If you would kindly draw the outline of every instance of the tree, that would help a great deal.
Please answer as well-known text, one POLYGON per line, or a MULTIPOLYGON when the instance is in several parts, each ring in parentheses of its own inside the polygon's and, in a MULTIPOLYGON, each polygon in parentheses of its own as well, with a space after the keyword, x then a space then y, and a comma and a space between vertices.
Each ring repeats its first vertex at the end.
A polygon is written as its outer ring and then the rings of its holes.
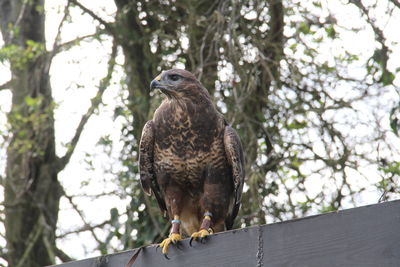
MULTIPOLYGON (((68 47, 71 43, 59 44, 59 31, 51 51, 46 51, 44 0, 26 1, 17 1, 1 0, 0 5, 0 26, 5 45, 0 52, 0 60, 9 63, 12 76, 11 80, 2 86, 2 89, 9 89, 12 93, 12 107, 8 115, 9 132, 8 137, 6 174, 3 183, 5 195, 4 200, 5 219, 4 223, 7 246, 1 255, 5 258, 10 266, 43 266, 55 263, 55 257, 68 260, 70 258, 55 246, 55 236, 59 207, 59 201, 64 192, 57 178, 58 173, 65 168, 71 157, 84 127, 87 121, 99 104, 112 72, 113 56, 110 62, 110 74, 100 84, 98 93, 92 100, 92 104, 87 113, 83 116, 74 136, 68 145, 67 152, 61 157, 57 157, 55 149, 54 111, 55 105, 52 96, 49 73, 50 66, 53 58, 58 52, 68 47)), ((68 15, 67 5, 59 30, 68 15)))
POLYGON ((58 205, 62 190, 57 180, 57 174, 60 168, 57 164, 55 152, 55 144, 53 110, 54 109, 48 72, 50 67, 45 47, 43 1, 28 2, 24 1, 0 1, 1 9, 0 24, 5 43, 4 54, 8 52, 12 74, 12 79, 10 85, 12 92, 12 109, 8 115, 11 137, 7 151, 7 162, 5 184, 5 224, 7 244, 7 259, 10 266, 42 266, 54 263, 55 245, 54 231, 56 227, 58 211, 58 205))
MULTIPOLYGON (((73 233, 91 231, 102 254, 159 241, 168 231, 168 223, 162 219, 155 202, 143 194, 138 183, 137 144, 143 126, 160 102, 160 96, 149 92, 149 83, 160 71, 174 67, 183 67, 194 72, 210 92, 218 108, 239 132, 245 148, 247 177, 241 212, 235 227, 285 220, 360 204, 367 192, 373 192, 374 201, 382 201, 398 197, 399 168, 398 157, 399 99, 392 98, 400 93, 395 79, 399 69, 391 60, 395 47, 385 24, 391 25, 399 11, 398 2, 389 0, 368 4, 358 1, 351 1, 347 4, 316 1, 301 2, 272 0, 234 1, 185 0, 181 1, 141 1, 115 0, 115 12, 106 19, 100 9, 88 8, 86 1, 68 0, 63 23, 68 23, 69 11, 73 9, 92 17, 98 31, 90 36, 84 36, 65 44, 55 43, 53 51, 44 51, 44 39, 28 41, 30 37, 19 43, 8 42, 6 35, 16 31, 14 39, 24 34, 20 29, 2 22, 2 30, 6 45, 2 50, 15 70, 16 49, 34 51, 24 66, 44 58, 47 66, 55 53, 92 37, 101 42, 109 42, 110 37, 114 43, 106 77, 101 82, 91 107, 83 117, 66 155, 58 158, 54 153, 42 158, 67 165, 86 122, 101 103, 102 94, 107 87, 114 69, 114 57, 120 53, 124 59, 122 66, 124 77, 121 83, 121 102, 115 110, 114 118, 121 118, 125 121, 120 140, 125 144, 117 160, 123 168, 109 171, 120 189, 112 194, 128 199, 125 209, 114 207, 105 221, 96 225, 85 222, 83 226, 68 232, 73 233), (354 50, 345 42, 349 36, 357 40, 364 32, 371 33, 368 42, 373 44, 367 51, 362 47, 354 50), (336 5, 341 6, 358 19, 358 26, 345 22, 336 5), (103 228, 104 239, 96 236, 93 231, 99 227, 103 228)), ((49 86, 41 98, 25 93, 15 109, 20 113, 25 106, 24 120, 35 112, 44 120, 34 137, 44 135, 54 143, 54 132, 51 112, 54 108, 49 86)), ((8 166, 15 166, 13 143, 20 144, 16 120, 14 109, 9 115, 12 137, 8 152, 8 166)), ((78 196, 64 194, 81 216, 84 212, 79 207, 78 196)), ((113 148, 113 141, 106 136, 98 142, 109 151, 113 148)), ((0 20, 10 18, 3 14, 24 14, 17 11, 2 14, 0 20)), ((14 95, 18 88, 14 77, 11 86, 14 95)), ((14 25, 20 16, 16 15, 10 21, 14 25)), ((42 121, 35 117, 30 124, 42 121)), ((11 182, 7 171, 6 184, 11 182)), ((30 147, 25 152, 36 151, 30 147)), ((38 207, 34 214, 41 214, 38 207)), ((48 68, 45 77, 48 82, 48 68)), ((64 29, 60 24, 59 33, 64 29)))
MULTIPOLYGON (((381 48, 377 47, 375 52, 367 62, 363 76, 354 77, 347 74, 356 64, 363 61, 358 54, 342 49, 330 58, 319 57, 318 50, 327 48, 346 32, 353 32, 359 29, 340 27, 333 13, 320 16, 325 7, 317 1, 303 5, 289 1, 254 1, 250 2, 204 1, 181 1, 176 4, 165 1, 140 2, 126 1, 116 1, 117 9, 118 41, 123 46, 130 41, 137 46, 124 49, 125 63, 135 62, 130 54, 139 52, 136 56, 137 62, 125 69, 128 81, 137 81, 128 87, 131 95, 141 93, 127 101, 127 111, 133 115, 134 139, 128 138, 131 146, 133 140, 137 140, 142 125, 152 112, 148 90, 142 90, 158 70, 182 64, 197 74, 212 92, 217 104, 239 131, 246 149, 248 177, 240 224, 247 225, 265 222, 266 218, 275 221, 302 216, 319 211, 335 210, 342 207, 344 202, 356 204, 358 196, 367 188, 378 186, 365 183, 361 188, 348 180, 351 173, 359 179, 368 179, 360 166, 374 165, 378 173, 380 169, 388 172, 386 167, 381 167, 382 160, 379 155, 373 152, 377 147, 395 155, 388 127, 378 124, 377 116, 383 116, 381 107, 370 105, 371 117, 364 117, 366 110, 355 107, 360 103, 377 103, 387 94, 378 88, 384 87, 393 92, 393 71, 386 68, 390 50, 386 44, 384 35, 369 14, 376 6, 365 7, 357 0, 345 7, 358 9, 366 24, 370 25, 381 48), (375 125, 376 132, 360 133, 358 137, 350 130, 360 123, 375 125), (328 182, 319 185, 314 190, 310 184, 313 176, 322 177, 328 182), (336 94, 344 82, 352 87, 347 97, 336 94), (132 72, 139 65, 142 71, 152 69, 145 75, 132 72), (210 75, 228 72, 228 79, 210 75), (348 119, 333 117, 332 112, 341 116, 349 115, 348 119), (131 21, 127 31, 121 22, 131 21), (284 35, 285 22, 291 33, 284 35), (340 124, 348 124, 348 128, 341 129, 340 124), (202 71, 201 67, 208 67, 209 71, 202 71), (376 143, 367 148, 365 143, 376 143)), ((146 210, 138 209, 143 201, 140 191, 134 190, 131 198, 140 201, 127 208, 139 213, 139 221, 146 220, 146 213, 154 209, 146 199, 146 210)), ((136 228, 141 233, 147 232, 135 218, 128 232, 136 228)), ((135 168, 131 168, 132 174, 129 179, 135 188, 137 179, 135 168)), ((395 4, 388 2, 388 9, 398 13, 395 4)), ((382 179, 392 185, 396 178, 392 177, 382 179)), ((128 154, 137 153, 134 145, 128 154)))

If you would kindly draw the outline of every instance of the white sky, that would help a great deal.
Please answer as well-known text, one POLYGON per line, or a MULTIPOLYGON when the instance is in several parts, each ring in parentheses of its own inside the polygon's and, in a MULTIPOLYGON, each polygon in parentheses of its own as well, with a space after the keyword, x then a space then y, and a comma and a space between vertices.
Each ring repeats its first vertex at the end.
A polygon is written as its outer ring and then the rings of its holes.
MULTIPOLYGON (((110 41, 102 42, 95 41, 86 43, 59 55, 54 59, 51 71, 51 80, 54 99, 59 105, 55 113, 56 123, 57 154, 61 156, 65 151, 64 144, 71 139, 79 122, 81 115, 85 113, 90 104, 90 98, 96 94, 99 79, 105 76, 108 57, 111 46, 110 41), (77 84, 84 86, 78 88, 77 84)), ((102 169, 110 164, 109 158, 95 145, 101 136, 110 135, 117 145, 114 152, 115 157, 122 144, 118 142, 122 122, 119 118, 115 122, 112 118, 114 108, 119 102, 120 87, 119 82, 122 76, 122 69, 118 68, 114 74, 113 83, 106 91, 103 98, 104 104, 97 115, 92 116, 87 125, 69 165, 58 177, 69 194, 94 194, 115 189, 116 185, 110 182, 112 177, 105 177, 102 169), (84 160, 86 153, 96 154, 94 160, 95 170, 88 170, 84 160), (90 186, 82 187, 82 182, 90 180, 90 186)), ((333 42, 319 53, 328 58, 342 47, 366 57, 370 56, 374 48, 374 38, 372 30, 368 27, 356 34, 339 29, 342 38, 333 42)), ((79 198, 79 207, 84 210, 86 218, 93 223, 98 223, 109 217, 109 210, 117 206, 122 212, 127 204, 127 200, 112 197, 93 200, 85 198, 79 198)), ((78 8, 71 9, 72 23, 65 26, 62 31, 62 41, 67 41, 94 32, 97 25, 88 15, 83 15, 78 8)), ((332 12, 338 20, 339 25, 348 28, 350 23, 354 28, 365 25, 358 20, 359 12, 353 5, 347 5, 344 9, 342 1, 323 1, 324 13, 332 12)), ((81 258, 98 254, 87 254, 85 250, 90 250, 96 245, 89 233, 84 233, 78 238, 74 234, 69 238, 59 242, 62 249, 73 257, 81 258)), ((397 67, 400 56, 400 49, 398 45, 392 45, 393 42, 400 43, 400 34, 398 34, 398 25, 400 25, 400 13, 396 12, 397 16, 392 16, 388 22, 384 20, 377 22, 385 28, 386 36, 393 49, 393 55, 389 63, 389 68, 393 71, 397 67)), ((58 11, 67 1, 46 1, 47 19, 46 23, 47 47, 51 48, 61 16, 58 11)), ((63 198, 61 202, 61 209, 59 217, 59 232, 75 228, 82 225, 81 219, 71 208, 67 200, 63 198)), ((98 1, 81 0, 80 2, 93 10, 107 20, 111 21, 115 8, 113 1, 102 0, 98 1)), ((10 109, 11 93, 3 89, 0 93, 0 131, 4 129, 6 121, 4 113, 10 109)), ((0 64, 0 84, 10 79, 10 73, 6 66, 0 64)), ((0 151, 0 174, 4 171, 5 151, 0 151)), ((378 17, 384 17, 385 10, 383 4, 376 11, 378 17)), ((308 183, 320 183, 321 179, 309 177, 308 183)), ((395 86, 400 87, 400 76, 396 75, 395 86)), ((374 195, 373 201, 364 200, 365 204, 377 201, 374 195)), ((123 58, 119 55, 117 62, 123 64, 123 58)), ((359 75, 359 69, 354 68, 354 76, 359 75)), ((0 201, 3 196, 0 190, 0 201)), ((116 164, 113 168, 121 168, 116 164)), ((101 237, 101 231, 97 231, 101 237)))

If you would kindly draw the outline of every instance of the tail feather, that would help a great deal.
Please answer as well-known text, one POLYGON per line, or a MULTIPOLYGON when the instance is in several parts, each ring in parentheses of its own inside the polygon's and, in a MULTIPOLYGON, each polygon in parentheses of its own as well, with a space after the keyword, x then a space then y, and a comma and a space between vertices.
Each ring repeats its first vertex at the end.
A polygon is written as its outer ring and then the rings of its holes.
POLYGON ((233 210, 232 211, 231 215, 228 216, 225 221, 226 230, 231 230, 233 226, 235 218, 236 218, 239 210, 240 205, 235 205, 233 210))

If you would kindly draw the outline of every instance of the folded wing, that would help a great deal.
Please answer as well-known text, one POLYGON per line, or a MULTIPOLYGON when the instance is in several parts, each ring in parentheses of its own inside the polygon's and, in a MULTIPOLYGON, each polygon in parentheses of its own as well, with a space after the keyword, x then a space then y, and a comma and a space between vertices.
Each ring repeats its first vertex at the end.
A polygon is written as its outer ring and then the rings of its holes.
POLYGON ((154 126, 153 121, 148 121, 145 125, 143 129, 139 147, 140 152, 139 155, 139 163, 140 179, 141 185, 145 193, 150 196, 153 192, 155 196, 162 213, 165 214, 167 210, 166 206, 155 175, 154 170, 154 126))
POLYGON ((234 188, 234 199, 233 206, 230 218, 226 221, 226 226, 229 230, 232 226, 233 222, 237 215, 239 210, 244 181, 245 174, 244 165, 243 149, 238 135, 234 129, 228 125, 226 125, 224 133, 224 141, 225 151, 228 161, 228 162, 232 169, 232 176, 234 188))

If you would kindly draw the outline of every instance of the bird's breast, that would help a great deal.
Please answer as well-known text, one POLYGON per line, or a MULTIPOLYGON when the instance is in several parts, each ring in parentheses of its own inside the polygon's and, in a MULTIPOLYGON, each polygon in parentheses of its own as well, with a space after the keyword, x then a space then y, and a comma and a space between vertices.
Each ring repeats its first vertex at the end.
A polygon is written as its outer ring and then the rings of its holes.
POLYGON ((222 142, 218 144, 218 142, 215 142, 210 145, 210 150, 206 151, 199 150, 195 150, 191 144, 182 143, 181 146, 177 145, 172 145, 167 148, 163 148, 156 143, 155 145, 154 158, 155 169, 169 174, 169 176, 176 177, 177 179, 194 181, 199 179, 204 176, 205 169, 210 166, 216 168, 222 167, 225 160, 225 155, 222 142))
POLYGON ((166 148, 156 142, 155 144, 154 159, 155 168, 156 172, 165 172, 170 178, 175 180, 179 183, 185 184, 189 183, 195 185, 201 184, 207 167, 219 168, 223 167, 226 160, 222 139, 221 141, 215 140, 210 144, 204 144, 202 149, 196 149, 197 146, 190 141, 181 140, 177 137, 171 140, 171 145, 166 148), (209 149, 204 149, 205 146, 209 149))
POLYGON ((156 112, 153 120, 155 124, 154 165, 156 172, 165 172, 172 179, 176 179, 183 183, 194 183, 201 182, 205 169, 210 166, 216 168, 222 167, 226 162, 223 140, 223 129, 216 113, 209 113, 205 110, 188 105, 182 107, 181 105, 164 105, 156 112))

